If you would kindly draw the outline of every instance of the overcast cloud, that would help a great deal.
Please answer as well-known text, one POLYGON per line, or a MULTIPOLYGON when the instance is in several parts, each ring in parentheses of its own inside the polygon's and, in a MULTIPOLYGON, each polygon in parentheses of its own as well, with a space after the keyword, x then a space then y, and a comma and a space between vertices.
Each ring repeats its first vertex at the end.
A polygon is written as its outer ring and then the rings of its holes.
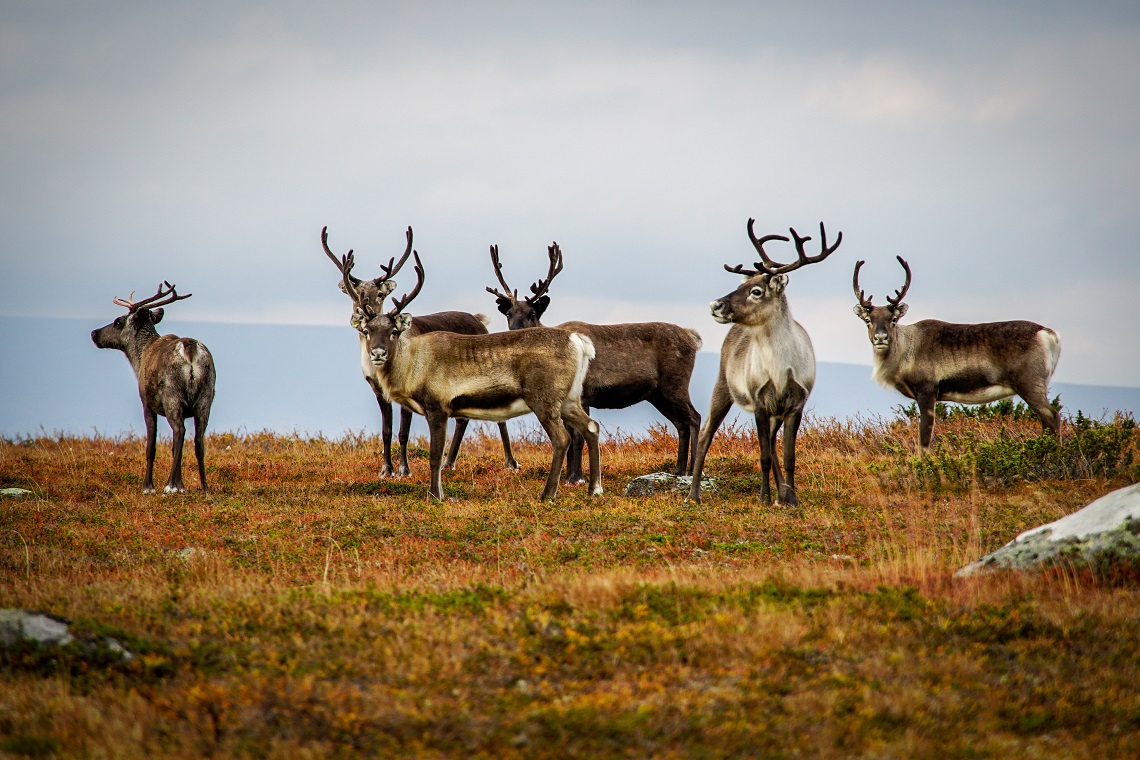
POLYGON ((843 232, 843 245, 826 263, 792 274, 788 294, 793 312, 811 333, 820 360, 871 363, 864 327, 851 313, 853 262, 864 258, 863 286, 881 299, 902 284, 896 253, 910 260, 914 275, 908 320, 987 321, 1025 317, 1057 329, 1065 346, 1056 378, 1077 383, 1140 385, 1140 222, 1140 97, 1140 13, 1134 3, 819 3, 791 8, 765 3, 100 3, 7 2, 0 6, 0 311, 7 316, 74 316, 102 324, 119 313, 110 300, 168 279, 195 297, 169 310, 171 319, 342 325, 349 312, 318 238, 326 224, 334 250, 354 249, 365 274, 401 251, 409 224, 429 274, 414 312, 456 308, 492 313, 496 330, 506 327, 483 286, 495 284, 486 249, 499 243, 507 279, 520 289, 546 272, 546 245, 557 239, 566 257, 546 322, 664 319, 699 329, 714 351, 725 331, 708 317, 707 304, 737 283, 720 265, 754 262, 744 223, 755 216, 759 232, 843 232))

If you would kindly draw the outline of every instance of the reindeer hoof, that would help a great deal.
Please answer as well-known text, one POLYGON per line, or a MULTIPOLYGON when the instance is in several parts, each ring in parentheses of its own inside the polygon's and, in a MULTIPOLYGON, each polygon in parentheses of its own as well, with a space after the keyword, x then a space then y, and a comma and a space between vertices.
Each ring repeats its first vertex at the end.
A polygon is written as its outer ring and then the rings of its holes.
POLYGON ((145 494, 153 494, 155 493, 155 489, 152 485, 152 487, 144 487, 143 492, 145 494))
POLYGON ((163 494, 166 495, 172 494, 185 493, 185 487, 168 485, 164 487, 163 494))
POLYGON ((521 468, 519 464, 515 461, 512 460, 505 463, 505 468, 509 471, 516 472, 520 472, 521 468))

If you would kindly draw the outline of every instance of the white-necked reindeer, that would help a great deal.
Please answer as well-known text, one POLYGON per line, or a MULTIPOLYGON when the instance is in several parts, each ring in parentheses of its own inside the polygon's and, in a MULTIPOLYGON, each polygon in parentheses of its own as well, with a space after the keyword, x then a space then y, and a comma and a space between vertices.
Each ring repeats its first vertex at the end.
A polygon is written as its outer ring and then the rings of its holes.
POLYGON ((175 335, 159 335, 155 327, 164 317, 163 307, 193 294, 178 295, 174 286, 164 281, 153 296, 137 302, 128 299, 114 298, 113 303, 128 309, 128 313, 90 334, 96 347, 121 350, 127 357, 136 375, 146 428, 146 468, 143 486, 144 493, 154 493, 153 472, 156 450, 157 416, 166 416, 173 433, 171 472, 163 493, 185 492, 182 470, 182 454, 185 432, 184 420, 193 417, 195 422, 194 445, 202 491, 207 490, 205 466, 205 434, 215 390, 215 368, 212 356, 204 344, 192 338, 181 338, 175 335))
MULTIPOLYGON (((408 408, 401 406, 398 439, 400 446, 399 465, 394 464, 391 452, 393 420, 392 403, 385 395, 370 356, 367 339, 359 329, 360 321, 355 313, 351 323, 358 328, 361 368, 364 378, 373 391, 382 415, 383 463, 379 472, 380 477, 409 477, 408 444, 413 413, 408 408)), ((384 298, 396 288, 396 282, 391 279, 401 268, 412 253, 413 232, 409 225, 406 232, 406 247, 398 262, 392 257, 387 266, 381 264, 382 275, 372 279, 360 279, 343 270, 343 262, 329 249, 327 227, 322 229, 321 238, 323 250, 342 275, 337 284, 346 294, 345 280, 350 281, 358 297, 376 313, 381 311, 384 298)), ((436 331, 444 331, 462 334, 488 334, 486 315, 455 311, 447 311, 414 317, 411 329, 413 335, 436 331)), ((443 468, 449 470, 453 469, 469 420, 457 417, 451 442, 443 468)), ((507 469, 518 470, 519 466, 513 456, 506 423, 498 423, 507 469)))
POLYGON ((708 413, 698 439, 689 499, 699 503, 703 463, 713 437, 734 403, 755 416, 763 475, 761 500, 770 503, 769 472, 775 477, 778 501, 791 505, 798 504, 795 485, 795 444, 805 404, 814 385, 816 369, 814 351, 807 331, 792 318, 785 293, 788 272, 823 260, 837 249, 843 239, 840 232, 833 246, 828 247, 824 224, 820 224, 821 254, 808 257, 803 244, 811 239, 791 231, 797 251, 797 261, 780 265, 768 256, 762 246, 771 240, 789 241, 784 235, 767 235, 759 240, 753 232, 754 219, 747 220, 748 236, 761 258, 754 269, 725 265, 726 270, 746 278, 733 292, 710 303, 711 314, 717 322, 733 324, 722 346, 720 366, 708 413), (783 452, 786 478, 782 478, 774 441, 783 425, 783 452))
POLYGON ((1010 321, 974 324, 955 324, 926 319, 909 325, 898 324, 909 308, 903 301, 912 281, 909 264, 898 256, 906 276, 904 286, 886 299, 888 305, 873 307, 872 296, 865 296, 857 281, 864 260, 855 264, 852 287, 858 300, 853 312, 866 323, 873 350, 873 378, 881 385, 914 400, 919 408, 919 448, 924 452, 931 447, 937 401, 980 404, 1020 395, 1040 420, 1044 428, 1060 436, 1060 414, 1048 402, 1048 384, 1058 362, 1062 345, 1055 331, 1030 321, 1010 321))
POLYGON ((366 337, 376 376, 388 399, 427 417, 430 439, 430 496, 443 499, 441 464, 448 417, 500 422, 533 412, 553 443, 553 459, 541 500, 553 499, 557 489, 562 462, 571 439, 563 424, 568 424, 585 437, 590 455, 590 495, 602 493, 597 423, 588 417, 581 404, 582 385, 595 350, 589 337, 575 333, 545 328, 479 335, 463 335, 440 331, 414 335, 412 317, 403 311, 422 289, 424 272, 417 253, 413 252, 418 283, 410 293, 393 301, 393 308, 385 314, 361 298, 348 276, 353 264, 351 254, 343 258, 344 284, 361 311, 358 327, 366 337))

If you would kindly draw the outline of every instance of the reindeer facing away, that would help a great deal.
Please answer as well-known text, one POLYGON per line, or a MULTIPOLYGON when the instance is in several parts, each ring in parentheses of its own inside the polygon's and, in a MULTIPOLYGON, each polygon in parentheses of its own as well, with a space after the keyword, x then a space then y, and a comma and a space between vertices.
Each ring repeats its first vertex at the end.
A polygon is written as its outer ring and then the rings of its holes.
POLYGON ((873 350, 873 378, 881 385, 916 401, 920 413, 919 448, 923 453, 930 449, 933 434, 936 401, 948 401, 969 404, 987 403, 1017 395, 1024 399, 1046 429, 1060 436, 1060 414, 1048 403, 1048 384, 1060 357, 1060 341, 1055 331, 1030 321, 1011 321, 975 324, 953 324, 935 320, 923 320, 906 326, 898 323, 909 309, 903 300, 911 284, 911 271, 907 261, 896 256, 906 274, 904 286, 886 299, 888 305, 873 307, 872 296, 865 296, 857 280, 864 261, 856 262, 852 285, 858 302, 853 312, 866 323, 873 350))
MULTIPOLYGON (((702 420, 689 395, 689 385, 697 352, 702 344, 699 334, 693 330, 662 322, 597 325, 573 320, 559 325, 555 328, 588 336, 595 346, 597 357, 591 362, 582 392, 582 403, 587 412, 591 407, 614 409, 625 408, 646 400, 672 423, 678 431, 676 475, 688 474, 692 465, 692 447, 702 420)), ((497 245, 489 248, 496 276, 505 291, 488 287, 487 291, 496 296, 499 311, 507 317, 509 330, 541 326, 540 319, 551 301, 547 293, 554 277, 562 271, 563 261, 559 245, 555 243, 548 247, 549 269, 546 277, 530 285, 531 295, 521 298, 508 286, 503 275, 497 245)), ((582 483, 582 439, 575 433, 568 454, 568 483, 582 483)))
POLYGON ((184 420, 193 417, 195 422, 194 445, 201 488, 207 490, 205 466, 205 434, 215 390, 215 368, 212 356, 205 345, 196 340, 172 335, 159 335, 155 327, 165 315, 162 307, 193 294, 177 295, 174 285, 164 282, 154 296, 137 302, 115 297, 114 304, 128 308, 128 313, 90 334, 96 347, 122 350, 127 357, 137 377, 146 428, 146 469, 143 487, 144 493, 154 493, 153 470, 156 451, 157 415, 166 416, 173 433, 171 473, 163 492, 168 494, 185 491, 182 474, 182 454, 185 432, 184 420))
MULTIPOLYGON (((376 398, 382 417, 383 464, 379 473, 380 477, 407 477, 411 475, 408 460, 408 444, 413 413, 408 408, 401 406, 399 431, 400 457, 399 466, 394 465, 391 453, 393 412, 392 402, 385 395, 372 362, 367 337, 360 329, 362 323, 360 307, 355 307, 352 325, 358 329, 361 355, 361 370, 376 398)), ((407 245, 398 263, 393 256, 387 266, 381 264, 382 275, 365 281, 350 274, 345 268, 352 251, 339 259, 329 248, 327 227, 322 229, 321 240, 324 251, 341 274, 338 284, 341 290, 347 294, 345 280, 350 283, 361 302, 367 304, 373 313, 381 313, 384 298, 395 289, 396 283, 391 279, 401 268, 412 253, 413 232, 410 225, 406 232, 407 245)), ((488 334, 486 316, 456 311, 448 311, 414 317, 410 330, 413 335, 442 330, 461 334, 488 334)), ((453 469, 462 440, 469 423, 468 419, 456 418, 454 431, 443 469, 453 469)), ((519 466, 513 457, 507 425, 501 422, 499 428, 507 469, 518 471, 519 466)))
POLYGON ((557 491, 562 461, 570 441, 564 422, 584 436, 590 452, 590 495, 602 494, 597 423, 588 417, 581 404, 582 385, 595 350, 589 338, 580 334, 543 328, 495 334, 463 335, 441 331, 412 334, 413 317, 403 312, 423 286, 424 272, 417 253, 413 253, 418 281, 411 293, 393 301, 394 306, 388 313, 378 312, 360 298, 347 274, 353 265, 351 255, 345 258, 345 286, 362 312, 358 327, 366 337, 378 380, 388 398, 425 416, 428 422, 431 475, 429 494, 436 499, 443 499, 441 464, 448 417, 501 421, 533 412, 553 442, 553 459, 541 500, 552 499, 557 491))
POLYGON ((781 265, 768 257, 762 246, 771 240, 789 241, 784 235, 767 235, 758 240, 753 231, 754 219, 747 220, 748 236, 762 259, 751 271, 739 265, 724 268, 746 278, 735 291, 709 304, 713 318, 721 324, 732 323, 722 347, 719 371, 710 403, 710 409, 698 439, 689 498, 699 504, 701 476, 705 457, 715 434, 734 402, 755 416, 760 448, 760 463, 763 474, 761 501, 771 502, 769 472, 775 477, 778 501, 791 505, 798 504, 795 486, 795 443, 805 404, 814 385, 816 369, 814 351, 806 330, 792 318, 785 294, 789 272, 823 260, 837 249, 842 240, 842 232, 829 249, 824 226, 820 224, 821 254, 807 257, 803 244, 812 238, 800 236, 791 228, 797 251, 797 261, 781 265), (782 425, 785 478, 782 479, 774 442, 782 425))

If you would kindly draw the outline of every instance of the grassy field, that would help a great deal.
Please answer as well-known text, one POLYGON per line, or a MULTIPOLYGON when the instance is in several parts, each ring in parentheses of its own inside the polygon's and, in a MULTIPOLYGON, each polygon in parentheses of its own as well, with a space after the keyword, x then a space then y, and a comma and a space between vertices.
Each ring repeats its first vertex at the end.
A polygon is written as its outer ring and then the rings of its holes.
MULTIPOLYGON (((940 423, 935 456, 913 458, 914 420, 809 420, 799 439, 800 507, 761 506, 753 430, 721 431, 705 469, 721 486, 697 508, 673 494, 628 499, 622 492, 630 478, 668 467, 676 442, 663 430, 603 445, 604 497, 586 498, 583 487, 563 487, 552 505, 536 502, 550 454, 540 434, 515 444, 522 473, 504 472, 497 436, 473 435, 446 481, 447 502, 427 501, 425 452, 415 450, 413 480, 377 481, 378 441, 368 436, 334 440, 223 434, 210 437, 208 459, 213 492, 203 495, 190 468, 188 495, 167 497, 142 495, 143 441, 61 437, 0 441, 0 485, 30 489, 33 497, 0 501, 0 606, 47 611, 71 619, 81 641, 112 635, 138 655, 129 664, 77 644, 51 654, 26 646, 0 654, 0 756, 333 756, 342 755, 632 757, 1140 757, 1140 591, 1134 576, 1059 567, 1040 573, 953 579, 953 570, 1038 524, 1059 518, 1107 492, 1140 479, 1139 435, 1131 419, 1067 421, 1062 447, 1019 414, 955 415, 940 423)), ((164 482, 170 453, 161 449, 155 481, 164 482)))

